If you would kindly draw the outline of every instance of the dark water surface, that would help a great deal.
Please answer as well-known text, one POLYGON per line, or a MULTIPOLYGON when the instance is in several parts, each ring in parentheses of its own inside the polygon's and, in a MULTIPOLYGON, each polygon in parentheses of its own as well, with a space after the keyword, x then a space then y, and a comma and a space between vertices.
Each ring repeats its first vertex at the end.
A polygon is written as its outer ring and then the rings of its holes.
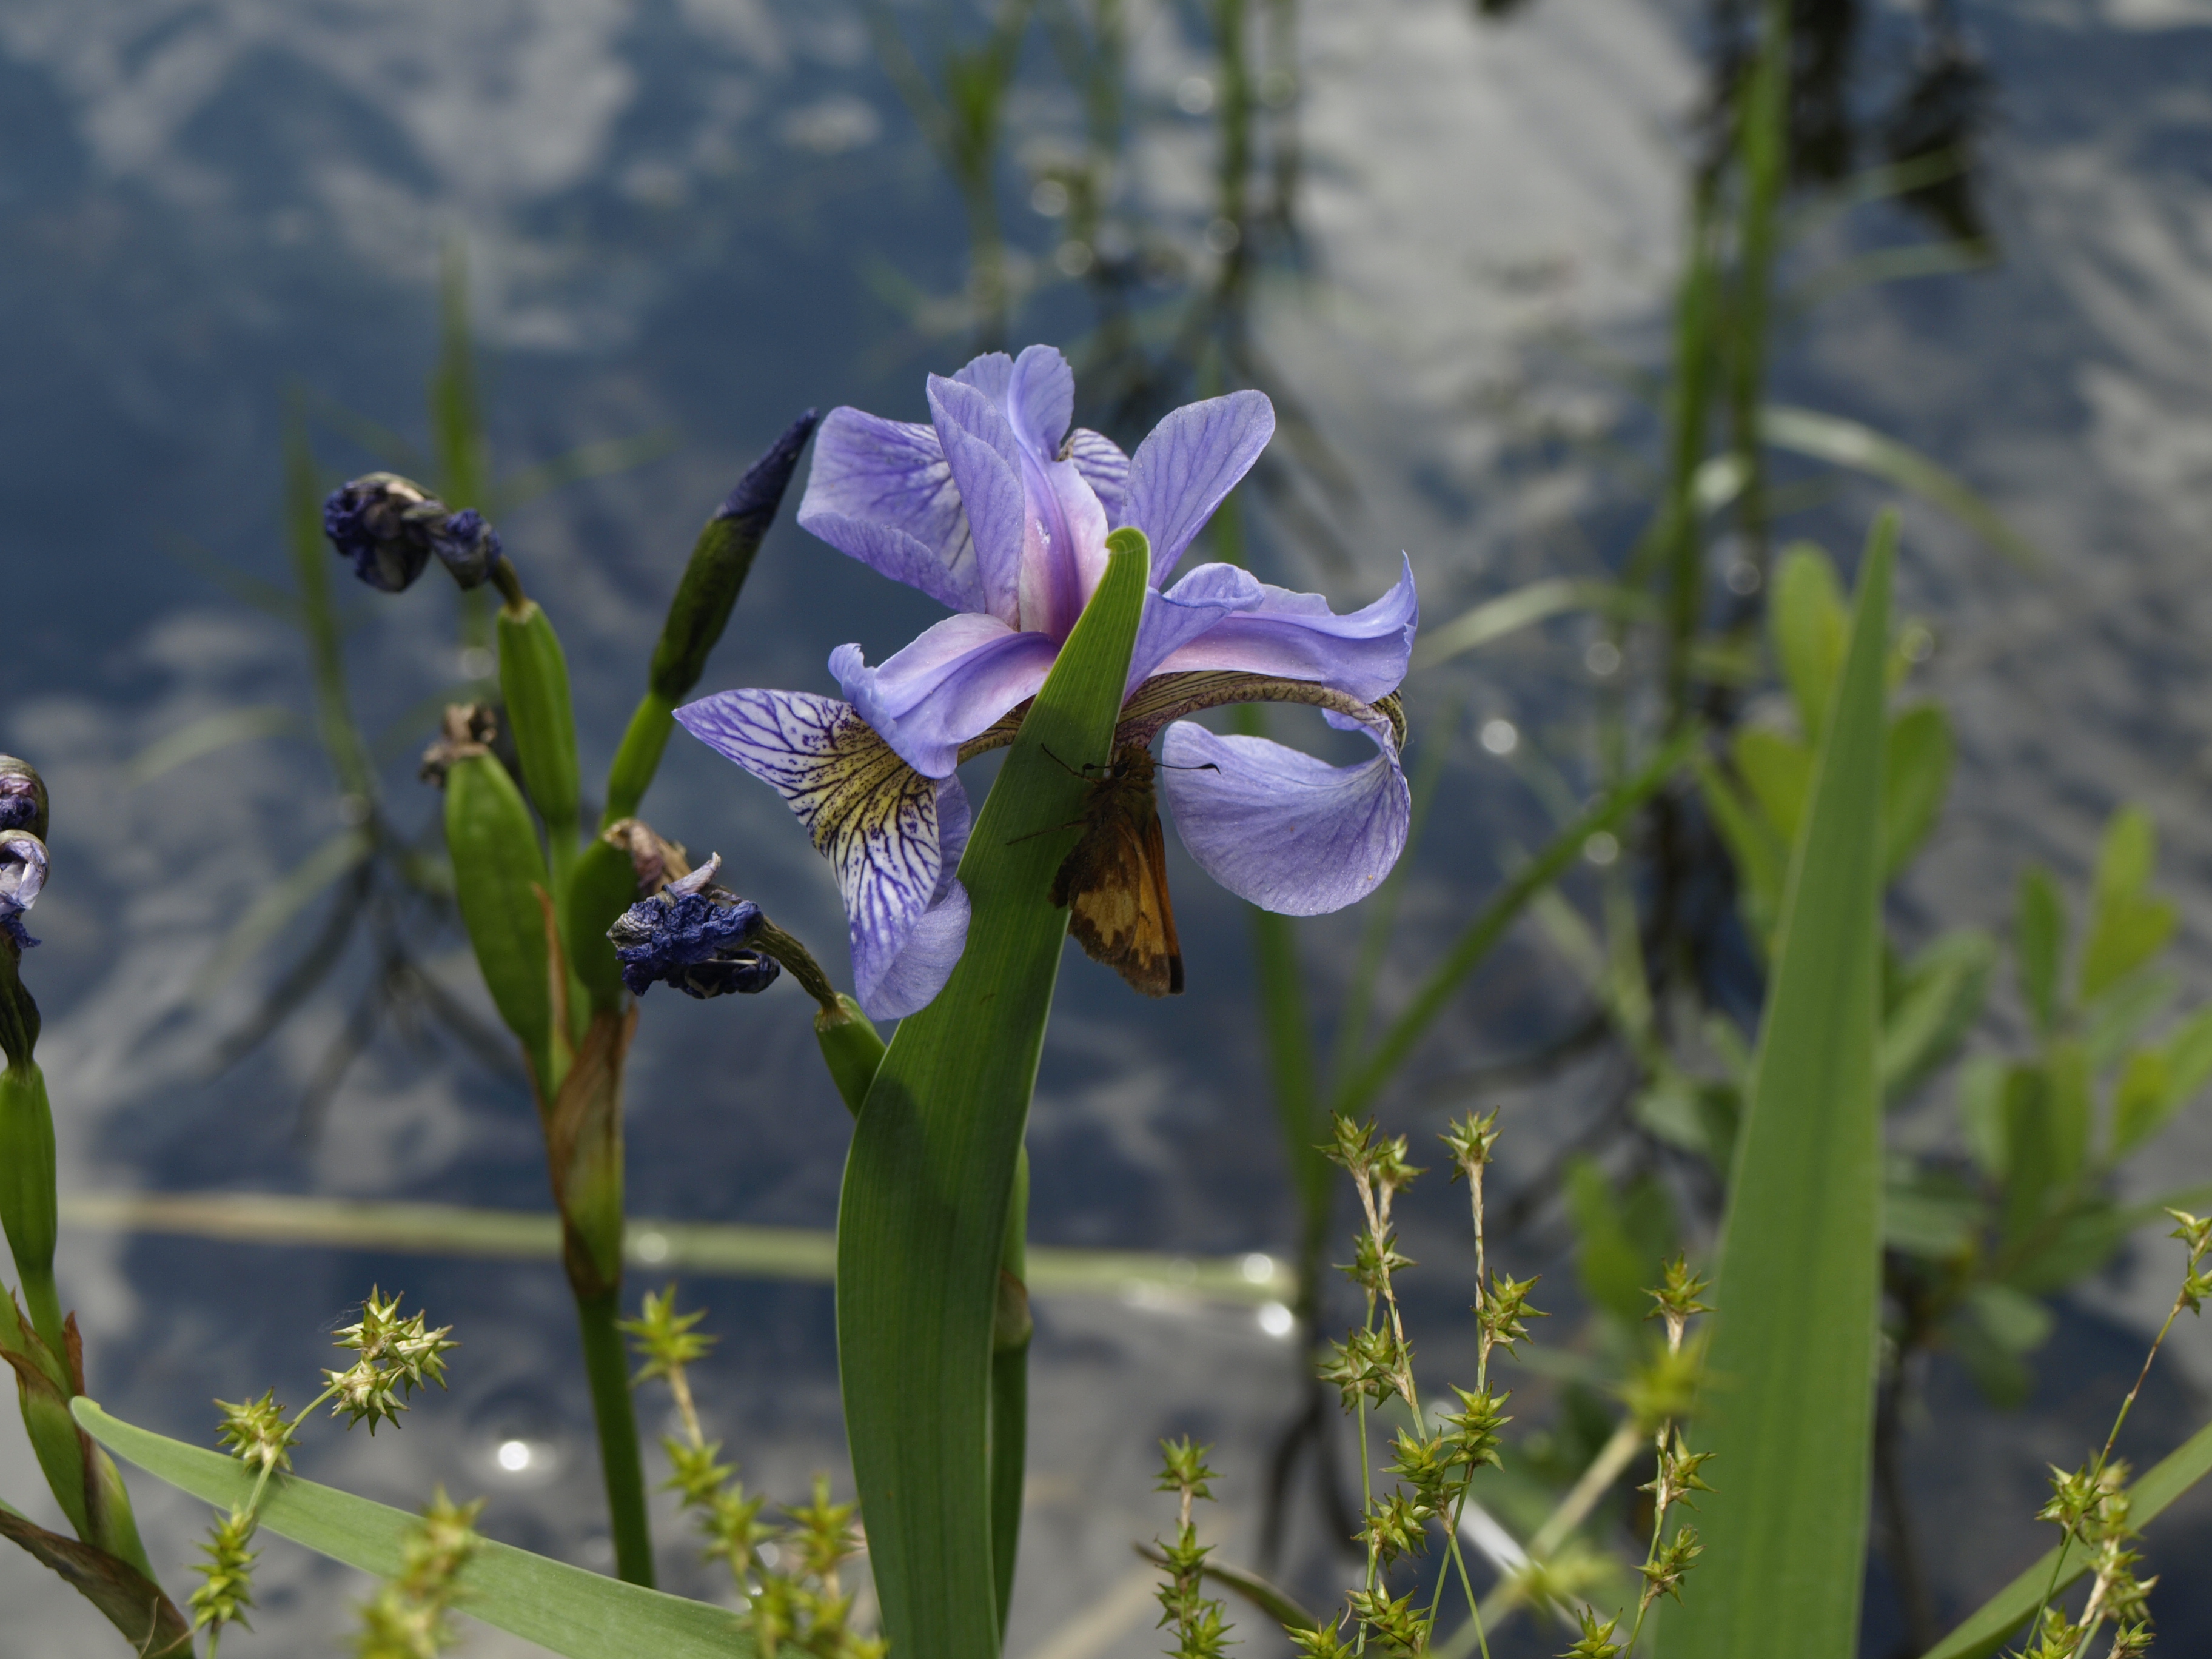
MULTIPOLYGON (((296 639, 195 574, 204 553, 287 582, 277 510, 287 395, 344 404, 420 442, 441 249, 464 237, 503 468, 666 428, 662 458, 511 515, 501 525, 514 557, 562 629, 575 681, 586 775, 604 774, 693 529, 744 464, 803 405, 921 414, 921 378, 969 354, 968 239, 957 197, 877 66, 860 13, 797 0, 15 0, 0 14, 0 747, 33 758, 54 795, 55 877, 35 915, 64 1191, 249 1189, 540 1207, 544 1157, 517 1079, 430 1033, 387 1032, 349 1074, 325 1121, 295 1135, 301 1097, 368 971, 364 956, 250 1061, 218 1079, 204 1064, 311 920, 233 983, 211 985, 208 962, 233 922, 283 872, 343 827, 319 755, 301 741, 239 745, 135 786, 128 765, 149 744, 222 708, 307 706, 296 639)), ((2004 262, 1994 271, 1857 290, 1793 334, 1778 373, 1786 399, 1868 420, 1941 458, 1981 488, 2049 553, 2034 575, 1910 508, 1901 585, 1942 642, 1923 682, 1951 710, 1962 742, 1950 811, 1899 902, 1900 927, 2002 924, 2021 861, 2053 863, 2077 890, 2102 819, 2122 799, 2154 813, 2184 913, 2183 969, 2212 992, 2212 9, 2202 0, 1970 5, 1962 9, 1998 87, 1985 195, 2004 262)), ((1662 362, 1686 125, 1702 81, 1687 15, 1631 0, 1536 0, 1523 16, 1481 25, 1455 0, 1304 9, 1302 268, 1277 260, 1250 311, 1253 336, 1356 487, 1318 496, 1333 544, 1259 504, 1255 562, 1345 607, 1373 598, 1410 552, 1431 623, 1539 575, 1596 573, 1634 522, 1633 487, 1585 439, 1650 430, 1621 382, 1590 365, 1662 362)), ((491 1496, 495 1534, 597 1565, 607 1558, 567 1292, 542 1268, 68 1233, 64 1293, 87 1328, 91 1390, 118 1414, 203 1440, 214 1395, 310 1394, 328 1332, 373 1280, 423 1298, 465 1342, 450 1396, 422 1402, 398 1435, 312 1437, 301 1467, 318 1478, 418 1504, 434 1481, 491 1496), (520 1474, 495 1449, 517 1437, 538 1449, 520 1474)), ((1155 1007, 1072 956, 1037 1097, 1035 1237, 1182 1253, 1287 1249, 1295 1234, 1251 1016, 1247 943, 1239 908, 1171 854, 1192 992, 1155 1007)), ((1155 1650, 1127 1541, 1165 1523, 1149 1486, 1153 1443, 1186 1431, 1217 1440, 1231 1557, 1249 1556, 1269 1442, 1297 1403, 1281 1343, 1243 1310, 1042 1303, 1016 1659, 1090 1659, 1155 1650)), ((848 1121, 820 1071, 799 999, 647 1001, 632 1067, 630 1206, 637 1214, 828 1226, 848 1121)), ((1970 1607, 2044 1541, 2028 1517, 2046 1461, 2074 1462, 2097 1439, 2173 1283, 2164 1250, 2142 1249, 2075 1299, 2021 1418, 1996 1419, 1941 1370, 1912 1443, 1940 1601, 1970 1607)), ((1497 716, 1576 772, 1594 707, 1588 633, 1559 622, 1408 688, 1416 725, 1451 743, 1385 995, 1410 984, 1495 879, 1500 862, 1547 831, 1514 768, 1481 752, 1473 724, 1497 716)), ((705 1280, 720 1350, 698 1385, 750 1484, 796 1497, 817 1467, 844 1480, 826 1289, 705 1280)), ((706 683, 829 690, 831 647, 858 638, 880 659, 935 611, 785 524, 774 533, 706 683)), ((647 810, 841 966, 842 918, 826 869, 775 797, 679 736, 647 810)), ((1212 68, 1194 9, 1133 12, 1132 214, 1204 276, 1211 127, 1183 108, 1212 68)), ((1427 1083, 1559 1031, 1574 1016, 1573 972, 1525 927, 1423 1052, 1386 1116, 1432 1127, 1427 1083)), ((1039 47, 1012 104, 1003 210, 1018 278, 1036 284, 1013 328, 1071 344, 1090 326, 1089 302, 1054 267, 1059 225, 1029 203, 1030 174, 1075 142, 1079 115, 1039 47)), ((354 690, 372 734, 459 674, 450 599, 435 581, 398 601, 348 589, 354 690)), ((240 1653, 323 1651, 340 1628, 351 1577, 286 1545, 267 1552, 255 1638, 240 1653)), ((0 1656, 71 1659, 114 1650, 71 1594, 10 1553, 0 1559, 0 1656)), ((1466 1269, 1457 1198, 1438 1189, 1413 1207, 1439 1378, 1459 1355, 1466 1269)), ((2212 1643, 2202 1503, 2150 1534, 2170 1651, 2212 1643)), ((1508 1097, 1509 1170, 1538 1167, 1613 1085, 1589 1066, 1508 1097)), ((2212 1340, 2193 1325, 2146 1401, 2144 1460, 2201 1419, 2212 1340)), ((2130 1179, 2140 1193, 2212 1178, 2212 1113, 2173 1129, 2130 1179)), ((135 1483, 148 1532, 173 1593, 184 1586, 198 1506, 135 1483)), ((1797 275, 1913 233, 1879 208, 1806 244, 1797 275)), ((1556 1211, 1540 1207, 1508 1251, 1572 1306, 1556 1211)), ((387 750, 392 810, 411 825, 435 811, 407 760, 427 732, 418 713, 387 750)), ((1300 1510, 1290 1575, 1317 1601, 1346 1571, 1300 1510)), ((1854 485, 1805 522, 1839 552, 1883 495, 1854 485)), ((1356 933, 1348 921, 1307 931, 1320 979, 1340 984, 1356 933)), ((0 1492, 38 1514, 27 1449, 0 1431, 0 1492)), ((1869 1594, 1869 1651, 1887 1651, 1897 1619, 1880 1575, 1869 1594)), ((333 470, 373 459, 325 425, 319 450, 333 470)), ((473 985, 451 938, 422 952, 454 985, 473 985)), ((664 1526, 674 1586, 711 1582, 664 1526)))

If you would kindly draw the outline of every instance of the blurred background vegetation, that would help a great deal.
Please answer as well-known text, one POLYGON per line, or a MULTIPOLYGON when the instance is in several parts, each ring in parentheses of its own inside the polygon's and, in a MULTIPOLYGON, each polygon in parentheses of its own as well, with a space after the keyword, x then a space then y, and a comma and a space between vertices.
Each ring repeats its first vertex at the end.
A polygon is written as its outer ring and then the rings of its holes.
MULTIPOLYGON (((368 1276, 403 1273, 469 1343, 455 1399, 403 1452, 325 1472, 408 1502, 433 1471, 470 1469, 493 1534, 597 1564, 586 1413, 548 1265, 473 1262, 418 1216, 409 1255, 387 1231, 274 1254, 219 1218, 112 1230, 129 1190, 544 1207, 526 1091, 462 954, 434 802, 412 779, 446 699, 486 685, 489 618, 428 586, 374 614, 331 580, 321 493, 374 463, 495 516, 574 658, 582 741, 602 763, 692 530, 763 443, 802 404, 920 415, 919 375, 1049 339, 1077 369, 1079 419, 1128 445, 1175 404, 1255 386, 1274 399, 1279 436, 1217 521, 1210 555, 1362 603, 1411 555, 1426 602, 1409 685, 1420 839, 1389 891, 1316 924, 1243 914, 1178 867, 1193 991, 1171 1011, 1071 962, 1032 1138, 1036 1239, 1145 1254, 1103 1298, 1041 1288, 1028 1564, 1009 1651, 1042 1659, 1152 1650, 1128 1541, 1150 1535, 1149 1448, 1164 1433, 1221 1442, 1232 1557, 1327 1601, 1352 1497, 1334 1404, 1303 1357, 1346 1317, 1345 1214, 1317 1150, 1329 1109, 1374 1109, 1393 1131, 1498 1104, 1510 1130, 1492 1246, 1555 1320, 1516 1382, 1516 1455, 1492 1504, 1535 1534, 1605 1451, 1647 1363, 1642 1285, 1710 1248, 1790 842, 1845 632, 1842 592, 1878 505, 1905 508, 1883 867, 1891 884, 1881 1079, 1893 1112, 1869 1653, 1917 1652, 2036 1549, 2030 1494, 2100 1433, 2162 1289, 2132 1242, 2162 1200, 2203 1206, 2212 1182, 2202 541, 2211 41, 2183 0, 2053 8, 546 0, 466 17, 38 3, 2 23, 12 362, 3 745, 39 761, 55 796, 56 872, 38 958, 65 1188, 88 1224, 64 1235, 64 1290, 96 1333, 94 1393, 136 1421, 204 1437, 190 1406, 311 1346, 368 1276)), ((771 1000, 646 1012, 633 1088, 631 1210, 675 1224, 831 1221, 846 1122, 795 1015, 771 1000)), ((726 1339, 701 1383, 732 1450, 804 1491, 817 1468, 841 1480, 827 1289, 771 1266, 696 1286, 726 1339)), ((895 645, 929 613, 787 526, 771 542, 708 679, 819 690, 838 641, 895 645)), ((827 956, 842 931, 834 891, 780 808, 672 754, 655 824, 729 872, 827 956)), ((1441 1190, 1408 1200, 1409 1293, 1446 1369, 1469 1350, 1461 1212, 1441 1190)), ((2201 1418, 2212 1348, 2185 1349, 2132 1430, 2160 1450, 2201 1418)), ((66 1598, 1 1564, 34 1609, 0 1653, 101 1651, 66 1598)), ((272 1639, 319 1640, 318 1565, 269 1604, 272 1639)), ((2161 1594, 2168 1641, 2212 1632, 2212 1604, 2175 1573, 2161 1594)), ((1638 1522, 1631 1474, 1581 1505, 1594 1544, 1638 1522)))

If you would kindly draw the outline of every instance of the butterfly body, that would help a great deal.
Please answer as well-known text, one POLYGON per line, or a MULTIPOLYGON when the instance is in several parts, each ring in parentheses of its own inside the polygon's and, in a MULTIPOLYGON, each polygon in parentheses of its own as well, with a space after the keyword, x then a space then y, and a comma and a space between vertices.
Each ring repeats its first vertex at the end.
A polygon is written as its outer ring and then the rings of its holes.
POLYGON ((1139 993, 1156 997, 1183 992, 1183 968, 1166 877, 1164 847, 1154 789, 1155 763, 1145 746, 1131 744, 1117 753, 1103 776, 1089 778, 1079 840, 1054 874, 1050 899, 1070 908, 1069 930, 1091 958, 1111 968, 1139 993))

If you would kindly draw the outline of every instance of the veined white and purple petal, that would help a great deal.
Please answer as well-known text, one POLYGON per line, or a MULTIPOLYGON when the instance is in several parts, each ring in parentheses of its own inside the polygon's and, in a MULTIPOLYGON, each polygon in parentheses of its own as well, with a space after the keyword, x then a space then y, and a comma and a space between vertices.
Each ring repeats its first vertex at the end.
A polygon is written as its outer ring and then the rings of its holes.
POLYGON ((1358 725, 1376 741, 1380 753, 1368 763, 1340 768, 1265 738, 1218 735, 1187 720, 1169 726, 1162 750, 1167 764, 1158 775, 1181 838, 1194 860, 1216 883, 1266 910, 1293 915, 1319 915, 1346 908, 1375 890, 1404 850, 1410 823, 1412 799, 1386 720, 1334 722, 1358 725))
POLYGON ((1057 654, 1058 642, 1040 633, 1017 633, 994 617, 970 613, 944 618, 880 665, 868 667, 858 644, 841 645, 828 659, 830 672, 863 720, 913 768, 931 778, 948 775, 957 767, 959 746, 1040 689, 1057 654))
POLYGON ((848 914, 856 995, 872 1017, 894 1018, 923 1006, 940 988, 965 939, 967 896, 951 875, 958 854, 946 857, 945 831, 955 828, 964 842, 969 809, 957 777, 927 778, 902 761, 849 704, 807 694, 748 690, 719 693, 678 708, 675 717, 689 732, 780 792, 833 868, 848 914))
MULTIPOLYGON (((1364 702, 1371 702, 1397 688, 1405 677, 1419 621, 1419 601, 1408 560, 1391 592, 1360 611, 1340 616, 1332 611, 1324 598, 1260 584, 1259 603, 1224 614, 1215 625, 1160 659, 1153 672, 1222 670, 1315 682, 1335 688, 1364 702)), ((1215 567, 1201 567, 1173 590, 1177 594, 1215 567)))
POLYGON ((797 513, 800 526, 883 574, 919 589, 955 610, 986 610, 968 518, 938 434, 932 426, 887 420, 842 406, 822 422, 805 499, 797 513))
POLYGON ((969 804, 957 776, 939 781, 938 804, 940 871, 929 907, 917 921, 902 946, 878 976, 870 993, 860 997, 865 1009, 874 1018, 902 1018, 927 1006, 947 982, 963 951, 970 915, 970 897, 955 875, 972 828, 969 804))
POLYGON ((1152 544, 1152 585, 1164 585, 1190 544, 1258 459, 1274 433, 1272 402, 1260 392, 1247 390, 1183 406, 1169 413, 1142 441, 1128 465, 1125 521, 1143 531, 1152 544))

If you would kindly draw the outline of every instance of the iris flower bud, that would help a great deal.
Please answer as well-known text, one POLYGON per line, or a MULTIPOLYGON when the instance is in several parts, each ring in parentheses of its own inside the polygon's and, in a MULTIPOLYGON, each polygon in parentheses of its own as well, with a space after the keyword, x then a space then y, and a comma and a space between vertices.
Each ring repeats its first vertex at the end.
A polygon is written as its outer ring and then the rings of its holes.
POLYGON ((775 981, 781 970, 776 960, 748 945, 765 923, 758 905, 709 884, 720 863, 718 854, 700 869, 667 886, 662 892, 631 905, 607 932, 622 969, 624 984, 633 995, 641 995, 654 982, 666 983, 696 999, 759 992, 775 981))
POLYGON ((42 781, 34 769, 15 757, 0 755, 0 830, 23 830, 43 839, 47 832, 47 795, 42 781))
POLYGON ((404 591, 416 581, 434 553, 464 589, 479 586, 490 574, 502 551, 496 531, 473 508, 456 513, 412 481, 389 472, 377 472, 353 480, 332 493, 324 505, 324 529, 338 554, 352 560, 358 577, 371 586, 392 593, 404 591))
POLYGON ((44 842, 27 830, 0 830, 0 935, 4 935, 19 950, 40 943, 28 935, 20 917, 33 906, 46 878, 49 860, 44 842))

